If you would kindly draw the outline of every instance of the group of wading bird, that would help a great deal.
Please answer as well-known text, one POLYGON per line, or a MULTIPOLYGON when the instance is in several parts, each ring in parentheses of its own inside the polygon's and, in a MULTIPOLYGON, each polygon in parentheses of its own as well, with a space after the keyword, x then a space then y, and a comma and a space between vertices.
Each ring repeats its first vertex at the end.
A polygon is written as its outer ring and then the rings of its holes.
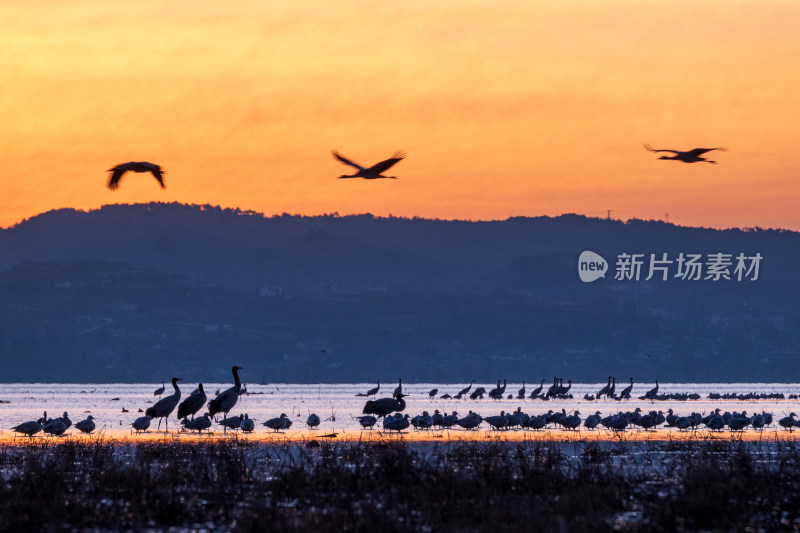
MULTIPOLYGON (((499 415, 484 417, 470 410, 467 416, 460 417, 458 412, 442 413, 437 409, 432 415, 427 411, 413 417, 399 413, 406 408, 401 379, 391 398, 368 401, 363 410, 364 415, 357 418, 362 427, 371 429, 382 417, 384 429, 399 432, 412 426, 417 430, 461 428, 467 430, 476 430, 485 421, 492 430, 562 428, 566 430, 577 430, 582 426, 591 431, 601 426, 616 433, 631 428, 653 430, 662 425, 680 430, 696 430, 704 427, 712 431, 720 431, 727 428, 733 431, 742 431, 750 427, 756 430, 762 430, 773 423, 773 414, 765 412, 748 415, 746 411, 720 414, 719 408, 707 416, 694 412, 687 416, 678 416, 669 408, 666 414, 661 410, 644 413, 640 408, 603 417, 599 410, 582 420, 578 409, 569 414, 563 408, 559 413, 551 410, 539 415, 527 415, 520 406, 513 412, 502 411, 499 415)), ((571 379, 565 387, 562 379, 555 378, 547 391, 543 392, 545 380, 527 396, 524 381, 516 396, 512 394, 506 395, 507 380, 487 392, 483 386, 472 390, 473 381, 454 396, 447 394, 440 395, 439 399, 482 399, 485 394, 493 400, 506 399, 570 399, 571 379)), ((607 384, 594 395, 586 394, 583 400, 594 401, 603 398, 620 401, 631 399, 634 380, 617 394, 616 389, 616 378, 609 376, 607 384)), ((657 385, 638 398, 642 400, 654 401, 662 399, 675 399, 675 395, 660 395, 658 381, 657 385)), ((779 426, 791 431, 800 425, 794 412, 778 421, 779 426)), ((380 389, 380 381, 378 386, 358 396, 374 396, 380 389)), ((682 399, 699 399, 699 395, 677 395, 682 399)), ((431 399, 437 396, 438 389, 432 389, 428 394, 431 399)))
MULTIPOLYGON (((355 174, 339 176, 339 179, 358 178, 371 180, 376 179, 398 179, 394 176, 386 176, 382 173, 389 169, 404 158, 405 154, 400 151, 395 152, 392 157, 369 167, 364 167, 341 155, 336 151, 332 151, 333 156, 342 163, 356 169, 355 174)), ((120 180, 126 172, 145 173, 151 173, 158 182, 162 189, 165 188, 163 176, 166 172, 157 164, 146 162, 127 162, 108 169, 111 175, 108 185, 111 190, 118 189, 120 180)), ((707 148, 697 148, 686 151, 681 151, 669 149, 654 149, 647 144, 643 146, 649 151, 657 153, 666 152, 673 154, 669 156, 665 155, 658 159, 680 161, 686 163, 706 162, 716 165, 716 161, 709 160, 702 156, 713 150, 726 151, 723 147, 707 148)))
MULTIPOLYGON (((720 408, 707 415, 694 412, 686 416, 678 416, 672 409, 644 412, 639 408, 602 417, 599 411, 583 419, 577 409, 569 415, 565 409, 534 415, 525 414, 520 406, 513 412, 501 411, 499 415, 484 417, 471 410, 462 418, 456 410, 449 414, 436 410, 431 415, 427 410, 414 417, 402 413, 407 407, 401 378, 389 397, 365 401, 361 416, 354 417, 363 429, 372 429, 382 418, 384 430, 401 432, 413 426, 415 430, 453 429, 476 430, 485 422, 492 430, 560 428, 570 430, 605 428, 614 432, 635 428, 652 431, 660 426, 682 430, 696 430, 700 429, 742 431, 750 427, 757 431, 773 425, 773 414, 764 412, 748 415, 746 411, 720 413, 720 408)), ((160 399, 130 425, 137 432, 147 431, 154 417, 165 421, 165 431, 168 431, 168 417, 176 410, 184 431, 210 431, 213 417, 219 413, 223 417, 216 422, 227 431, 236 429, 248 434, 255 430, 255 421, 247 415, 228 416, 245 390, 237 373, 242 367, 232 366, 234 385, 208 401, 202 383, 182 402, 178 376, 172 378, 173 394, 160 399), (207 403, 207 412, 200 416, 195 416, 207 403)), ((455 395, 439 394, 438 388, 427 392, 428 398, 482 400, 486 394, 492 400, 532 399, 545 400, 572 399, 570 379, 565 387, 562 379, 554 378, 548 389, 544 391, 544 381, 528 395, 524 382, 516 394, 506 394, 507 380, 488 391, 483 387, 473 388, 474 380, 455 395)), ((15 426, 12 431, 31 437, 40 432, 55 436, 62 436, 72 424, 66 411, 62 417, 49 419, 45 411, 44 417, 15 426)), ((595 402, 600 399, 621 401, 631 399, 634 380, 617 394, 616 378, 609 376, 608 383, 595 394, 584 394, 584 400, 595 402)), ((263 422, 264 426, 277 432, 289 429, 293 422, 284 414, 263 422)), ((657 380, 656 385, 638 399, 648 401, 675 399, 674 395, 660 395, 657 380)), ((778 425, 790 431, 800 425, 793 412, 777 421, 778 425)), ((90 416, 74 426, 87 435, 95 430, 94 417, 90 416)), ((313 430, 322 423, 318 415, 310 414, 305 423, 313 430)), ((364 397, 377 396, 381 387, 380 380, 375 388, 355 396, 364 397)), ((165 389, 164 385, 155 391, 156 396, 162 395, 165 389)), ((753 395, 744 395, 751 400, 753 395)))

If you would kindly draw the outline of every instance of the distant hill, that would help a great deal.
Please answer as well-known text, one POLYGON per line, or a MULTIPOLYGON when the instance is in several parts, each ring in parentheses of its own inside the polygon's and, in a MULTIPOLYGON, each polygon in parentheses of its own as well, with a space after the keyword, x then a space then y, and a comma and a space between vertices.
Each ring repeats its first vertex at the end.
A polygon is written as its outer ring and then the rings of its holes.
POLYGON ((272 216, 207 206, 156 203, 106 206, 90 213, 67 209, 48 212, 0 232, 0 381, 162 381, 176 374, 190 381, 228 381, 231 364, 244 365, 243 375, 248 382, 312 382, 392 380, 462 382, 473 378, 491 383, 499 378, 532 383, 556 375, 580 381, 603 381, 611 374, 640 381, 800 381, 800 281, 800 234, 792 231, 688 228, 655 221, 613 221, 573 215, 481 222, 353 216, 272 216), (731 254, 730 280, 683 280, 675 277, 678 254, 731 254), (606 278, 585 284, 578 277, 578 257, 583 250, 595 251, 609 263, 606 278), (644 253, 641 281, 614 280, 617 259, 624 253, 644 253), (734 269, 737 254, 762 255, 758 279, 737 281, 734 269), (669 281, 662 281, 659 272, 648 282, 650 254, 667 254, 669 281))

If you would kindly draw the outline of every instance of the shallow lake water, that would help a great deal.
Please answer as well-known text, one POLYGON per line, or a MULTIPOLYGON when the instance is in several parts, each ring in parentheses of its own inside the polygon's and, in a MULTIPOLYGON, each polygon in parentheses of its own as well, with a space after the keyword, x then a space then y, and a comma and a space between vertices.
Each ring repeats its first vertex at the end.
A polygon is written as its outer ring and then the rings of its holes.
MULTIPOLYGON (((569 413, 578 410, 582 418, 599 411, 603 416, 639 408, 644 411, 673 409, 678 416, 695 412, 706 414, 718 408, 723 412, 746 411, 750 414, 765 411, 773 414, 774 422, 768 430, 783 435, 788 433, 777 425, 777 420, 793 411, 800 414, 800 401, 787 399, 800 391, 800 384, 754 383, 661 383, 659 393, 697 393, 702 399, 682 401, 650 401, 637 399, 654 385, 650 384, 635 384, 631 400, 616 401, 612 399, 588 401, 583 398, 585 394, 595 394, 605 383, 573 384, 571 389, 572 399, 548 400, 516 399, 521 383, 508 384, 503 400, 440 399, 445 392, 454 395, 467 384, 403 383, 407 406, 404 412, 412 416, 437 409, 446 414, 456 410, 462 417, 470 411, 489 416, 520 409, 531 415, 563 410, 569 413), (708 394, 750 393, 783 394, 786 399, 751 400, 710 400, 708 394), (438 394, 432 398, 428 392, 438 388, 438 394)), ((255 436, 307 439, 332 433, 342 436, 365 436, 375 434, 382 428, 380 422, 372 432, 361 428, 356 419, 368 398, 356 396, 374 387, 375 383, 317 384, 277 384, 248 385, 248 393, 240 397, 230 415, 247 414, 256 421, 255 436), (290 429, 277 434, 262 425, 265 420, 277 417, 284 413, 294 422, 290 429), (316 430, 309 429, 305 423, 310 413, 316 413, 322 422, 316 430)), ((94 416, 98 431, 112 436, 131 435, 130 424, 158 399, 152 392, 161 384, 146 383, 70 384, 45 383, 23 384, 0 384, 0 407, 0 438, 7 440, 15 436, 10 428, 22 422, 39 418, 45 410, 50 417, 57 417, 66 411, 74 424, 90 414, 94 416)), ((508 438, 528 438, 521 435, 555 435, 559 438, 577 434, 560 430, 491 432, 485 421, 478 432, 458 429, 414 432, 412 427, 406 434, 414 438, 465 439, 495 434, 508 438)), ((686 434, 662 427, 645 438, 669 438, 686 434)), ((231 387, 230 383, 204 383, 207 396, 212 399, 216 391, 231 387)), ((390 397, 397 383, 383 383, 377 398, 390 397)), ((179 382, 183 400, 198 384, 179 382)), ((169 419, 170 431, 181 428, 174 413, 169 419)), ((602 433, 584 430, 579 433, 582 437, 602 433)), ((495 384, 476 384, 473 388, 483 386, 489 391, 495 384)), ((213 424, 212 431, 220 434, 223 427, 213 424)), ((159 421, 154 420, 149 431, 155 432, 159 421)), ((168 382, 164 396, 174 391, 168 382)), ((526 386, 528 395, 538 384, 526 386)), ((72 427, 66 432, 73 435, 79 432, 72 427)), ((617 383, 617 392, 626 385, 617 383)))

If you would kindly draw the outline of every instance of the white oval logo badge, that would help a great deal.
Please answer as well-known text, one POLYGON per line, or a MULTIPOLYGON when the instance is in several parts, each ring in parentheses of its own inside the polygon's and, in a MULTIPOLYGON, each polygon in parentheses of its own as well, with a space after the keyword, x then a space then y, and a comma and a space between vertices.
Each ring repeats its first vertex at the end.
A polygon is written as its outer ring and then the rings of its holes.
POLYGON ((608 264, 604 258, 595 252, 589 251, 583 251, 580 255, 578 261, 578 270, 579 276, 582 281, 587 283, 592 282, 600 278, 604 278, 608 268, 608 264))

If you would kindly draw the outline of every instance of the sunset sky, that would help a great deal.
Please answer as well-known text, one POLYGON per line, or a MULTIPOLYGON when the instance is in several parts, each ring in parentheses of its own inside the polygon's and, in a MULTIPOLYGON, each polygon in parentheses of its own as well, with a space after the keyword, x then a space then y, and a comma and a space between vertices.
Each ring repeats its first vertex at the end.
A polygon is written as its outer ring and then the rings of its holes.
POLYGON ((5 227, 52 208, 92 209, 106 204, 158 201, 221 205, 275 214, 370 213, 381 215, 484 219, 576 213, 619 218, 664 218, 681 225, 800 228, 800 167, 797 148, 800 141, 800 5, 796 0, 754 1, 471 1, 291 1, 250 2, 74 0, 70 2, 5 0, 0 6, 3 31, 0 40, 0 146, 4 155, 0 179, 0 226, 5 227), (331 149, 368 166, 403 149, 409 156, 388 172, 399 180, 336 180, 352 170, 332 159, 331 149), (114 193, 106 187, 109 167, 124 161, 155 161, 167 170, 165 191, 149 176, 130 173, 114 193), (644 142, 660 148, 728 147, 709 156, 720 164, 665 162, 643 148, 644 142))

